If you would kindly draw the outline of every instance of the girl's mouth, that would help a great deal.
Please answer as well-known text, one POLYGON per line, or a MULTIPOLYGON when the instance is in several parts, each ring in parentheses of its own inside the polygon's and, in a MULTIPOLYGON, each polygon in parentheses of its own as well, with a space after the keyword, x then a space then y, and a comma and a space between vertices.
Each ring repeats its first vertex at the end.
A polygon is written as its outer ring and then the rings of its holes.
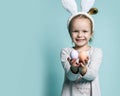
POLYGON ((76 39, 77 42, 81 42, 85 40, 86 39, 76 39))

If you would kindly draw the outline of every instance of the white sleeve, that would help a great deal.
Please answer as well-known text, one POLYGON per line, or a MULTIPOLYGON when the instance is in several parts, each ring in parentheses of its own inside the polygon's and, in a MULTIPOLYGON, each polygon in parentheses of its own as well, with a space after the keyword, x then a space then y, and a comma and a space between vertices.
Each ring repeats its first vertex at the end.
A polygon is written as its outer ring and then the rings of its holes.
POLYGON ((79 72, 76 74, 72 72, 70 68, 71 66, 67 60, 67 59, 69 56, 70 58, 69 53, 67 49, 62 49, 61 52, 60 56, 61 58, 61 62, 63 67, 65 71, 65 74, 69 80, 74 81, 80 78, 81 76, 79 73, 79 72))
POLYGON ((87 70, 86 74, 81 78, 83 78, 87 80, 94 80, 98 74, 99 68, 101 64, 102 60, 102 50, 97 48, 93 49, 93 50, 89 64, 88 65, 90 66, 87 66, 87 70))

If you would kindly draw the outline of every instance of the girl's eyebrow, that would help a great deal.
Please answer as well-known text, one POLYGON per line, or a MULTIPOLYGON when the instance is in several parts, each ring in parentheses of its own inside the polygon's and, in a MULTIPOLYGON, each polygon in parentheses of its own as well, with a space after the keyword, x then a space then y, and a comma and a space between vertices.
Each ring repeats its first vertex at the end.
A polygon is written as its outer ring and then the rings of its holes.
POLYGON ((82 29, 88 31, 90 30, 88 29, 82 29))

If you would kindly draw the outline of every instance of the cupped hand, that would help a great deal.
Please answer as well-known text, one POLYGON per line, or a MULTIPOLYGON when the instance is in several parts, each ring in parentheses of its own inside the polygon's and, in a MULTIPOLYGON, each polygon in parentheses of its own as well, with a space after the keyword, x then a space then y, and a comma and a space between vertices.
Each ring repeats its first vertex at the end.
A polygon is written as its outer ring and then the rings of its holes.
POLYGON ((86 65, 89 59, 89 58, 86 51, 83 51, 79 53, 79 59, 80 61, 78 62, 82 62, 85 66, 86 65))
POLYGON ((67 59, 71 66, 72 65, 76 67, 79 67, 80 65, 80 63, 76 61, 78 60, 76 59, 71 59, 68 57, 67 59))

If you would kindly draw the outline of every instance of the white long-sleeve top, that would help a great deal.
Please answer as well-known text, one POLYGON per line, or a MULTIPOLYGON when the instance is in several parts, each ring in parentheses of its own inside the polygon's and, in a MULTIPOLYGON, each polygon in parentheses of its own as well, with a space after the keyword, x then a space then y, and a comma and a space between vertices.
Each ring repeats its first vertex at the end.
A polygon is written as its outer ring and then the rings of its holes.
POLYGON ((75 74, 71 71, 70 66, 71 66, 67 60, 68 57, 70 57, 70 52, 75 49, 72 48, 65 48, 61 50, 61 62, 65 72, 65 76, 64 80, 63 87, 61 95, 64 96, 101 96, 100 92, 99 81, 98 73, 99 69, 102 59, 102 53, 101 49, 92 47, 88 50, 89 58, 89 60, 86 66, 87 66, 87 71, 85 75, 83 76, 78 72, 79 73, 75 74))

